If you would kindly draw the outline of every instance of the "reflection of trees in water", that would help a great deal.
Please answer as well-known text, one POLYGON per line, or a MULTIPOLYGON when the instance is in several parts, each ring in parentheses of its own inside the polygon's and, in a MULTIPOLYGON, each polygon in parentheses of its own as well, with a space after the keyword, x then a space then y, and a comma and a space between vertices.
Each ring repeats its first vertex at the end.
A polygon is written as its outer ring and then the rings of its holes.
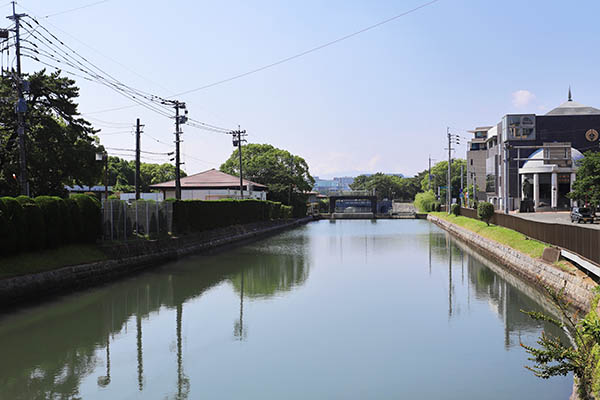
POLYGON ((271 297, 279 292, 289 291, 294 287, 302 284, 306 281, 309 271, 309 267, 302 255, 274 254, 265 254, 260 259, 253 263, 248 265, 230 278, 236 292, 241 294, 243 285, 244 296, 251 298, 271 297))
POLYGON ((440 266, 448 265, 448 313, 451 318, 454 304, 461 300, 456 298, 455 287, 457 280, 453 278, 453 272, 459 263, 466 266, 467 280, 466 296, 468 302, 472 293, 478 299, 487 302, 492 310, 503 320, 505 331, 505 346, 509 347, 520 342, 512 339, 511 335, 518 338, 524 333, 530 334, 537 332, 541 328, 554 335, 565 339, 563 332, 549 324, 543 324, 530 318, 519 310, 531 310, 548 312, 553 313, 553 307, 544 300, 543 294, 502 267, 471 249, 465 244, 455 239, 447 233, 432 229, 429 235, 429 272, 434 264, 439 270, 440 266))
POLYGON ((93 373, 98 375, 95 379, 99 387, 111 387, 110 361, 111 339, 123 331, 131 317, 135 316, 137 363, 136 385, 141 392, 144 388, 143 343, 143 320, 164 307, 175 311, 174 328, 177 337, 176 341, 177 363, 171 366, 178 373, 174 398, 181 399, 187 398, 191 384, 184 372, 184 358, 182 332, 184 303, 227 279, 231 280, 238 292, 241 274, 244 267, 244 294, 253 297, 269 296, 301 284, 307 279, 308 269, 300 252, 289 254, 256 254, 246 259, 247 263, 225 259, 226 254, 183 260, 166 270, 151 272, 103 288, 72 296, 63 301, 15 317, 7 316, 11 323, 0 320, 0 349, 2 356, 0 367, 0 398, 21 399, 76 399, 83 379, 93 373))
POLYGON ((468 276, 474 289, 475 297, 481 300, 486 300, 491 307, 503 321, 505 330, 505 346, 509 347, 520 342, 511 340, 511 334, 519 338, 524 333, 536 333, 541 327, 547 332, 565 339, 564 333, 551 324, 544 324, 533 320, 520 310, 531 310, 547 312, 553 312, 546 302, 542 302, 543 295, 529 285, 507 271, 494 271, 475 256, 466 253, 466 260, 468 267, 468 276))

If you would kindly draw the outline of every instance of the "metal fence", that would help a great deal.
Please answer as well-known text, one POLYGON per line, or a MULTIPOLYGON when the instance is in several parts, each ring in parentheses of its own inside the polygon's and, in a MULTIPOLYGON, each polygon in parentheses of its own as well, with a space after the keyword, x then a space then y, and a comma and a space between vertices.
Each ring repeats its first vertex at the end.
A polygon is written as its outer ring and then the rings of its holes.
POLYGON ((173 209, 173 204, 169 202, 137 201, 130 204, 124 201, 116 200, 103 201, 102 208, 102 220, 103 240, 119 241, 130 240, 140 237, 158 237, 167 234, 172 231, 173 209))
MULTIPOLYGON (((553 245, 557 246, 575 253, 597 264, 600 264, 600 230, 587 228, 575 225, 548 223, 533 221, 510 215, 499 213, 495 213, 491 221, 491 223, 517 231, 531 238, 553 245)), ((461 208, 461 215, 471 218, 477 219, 477 211, 473 209, 461 208)))

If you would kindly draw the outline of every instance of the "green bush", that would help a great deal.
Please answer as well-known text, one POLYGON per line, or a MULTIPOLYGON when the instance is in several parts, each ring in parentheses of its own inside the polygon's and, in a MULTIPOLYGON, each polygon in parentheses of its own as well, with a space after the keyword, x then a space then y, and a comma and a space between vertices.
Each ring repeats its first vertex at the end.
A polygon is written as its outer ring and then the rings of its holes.
POLYGON ((0 197, 0 203, 2 203, 4 212, 4 217, 6 221, 6 227, 8 230, 8 237, 7 237, 3 247, 7 254, 14 254, 25 248, 26 244, 26 240, 25 231, 23 211, 21 205, 15 198, 9 197, 0 197))
POLYGON ((7 217, 7 212, 5 207, 0 203, 0 250, 1 254, 11 254, 14 250, 14 245, 11 239, 9 219, 7 217))
POLYGON ((430 189, 430 191, 419 193, 415 196, 414 206, 421 212, 427 212, 436 211, 433 207, 433 203, 435 202, 436 198, 434 193, 430 189))
POLYGON ((45 226, 46 246, 50 248, 57 247, 62 241, 62 234, 61 230, 62 226, 61 210, 57 198, 50 196, 37 196, 34 200, 41 210, 43 215, 45 226))
POLYGON ((283 219, 287 219, 292 218, 292 214, 293 208, 294 207, 282 205, 282 217, 283 219))
POLYGON ((494 215, 494 208, 492 204, 488 202, 479 202, 478 204, 477 213, 479 218, 483 221, 489 226, 489 224, 491 220, 494 215))
POLYGON ((67 231, 68 243, 76 243, 80 237, 83 233, 82 226, 81 212, 77 203, 74 199, 70 198, 63 201, 67 209, 68 220, 67 231))
POLYGON ((30 251, 40 250, 46 248, 46 230, 44 216, 40 207, 34 201, 27 201, 17 198, 18 201, 22 204, 22 208, 25 225, 25 234, 26 238, 25 245, 25 250, 30 251))
POLYGON ((277 202, 248 199, 244 200, 222 199, 224 200, 208 201, 191 200, 181 201, 173 201, 173 231, 177 233, 196 232, 228 226, 240 224, 245 224, 262 221, 274 220, 284 218, 291 218, 294 209, 290 206, 282 206, 282 204, 277 202))
POLYGON ((70 196, 78 205, 81 218, 81 232, 79 242, 94 243, 101 233, 102 226, 101 225, 101 208, 99 200, 93 196, 82 194, 77 194, 70 196))
POLYGON ((451 213, 455 215, 455 216, 459 216, 460 214, 460 210, 461 208, 459 204, 452 204, 451 209, 451 213))
POLYGON ((430 211, 436 212, 440 212, 442 208, 442 204, 438 201, 435 201, 431 204, 430 209, 431 207, 430 211))

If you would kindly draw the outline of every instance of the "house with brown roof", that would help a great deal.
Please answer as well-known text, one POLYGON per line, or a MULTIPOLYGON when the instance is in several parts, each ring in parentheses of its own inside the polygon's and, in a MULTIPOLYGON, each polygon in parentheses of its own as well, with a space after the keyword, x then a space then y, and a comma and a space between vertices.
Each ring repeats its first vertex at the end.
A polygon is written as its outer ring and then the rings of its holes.
MULTIPOLYGON (((216 169, 212 169, 182 178, 181 179, 181 196, 182 200, 208 200, 231 199, 240 199, 240 182, 239 177, 227 174, 216 169)), ((266 200, 267 196, 267 186, 258 183, 243 179, 243 199, 251 199, 266 200)), ((175 180, 171 181, 150 185, 150 189, 157 190, 163 193, 165 199, 171 198, 175 198, 175 180)))

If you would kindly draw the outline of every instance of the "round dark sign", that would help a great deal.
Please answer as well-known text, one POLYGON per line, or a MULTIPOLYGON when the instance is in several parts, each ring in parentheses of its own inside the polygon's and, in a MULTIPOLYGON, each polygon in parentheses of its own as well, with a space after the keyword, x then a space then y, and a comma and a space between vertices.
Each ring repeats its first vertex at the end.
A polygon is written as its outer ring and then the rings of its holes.
POLYGON ((594 129, 590 129, 586 132, 585 136, 588 141, 592 142, 598 140, 599 134, 597 130, 594 129))

